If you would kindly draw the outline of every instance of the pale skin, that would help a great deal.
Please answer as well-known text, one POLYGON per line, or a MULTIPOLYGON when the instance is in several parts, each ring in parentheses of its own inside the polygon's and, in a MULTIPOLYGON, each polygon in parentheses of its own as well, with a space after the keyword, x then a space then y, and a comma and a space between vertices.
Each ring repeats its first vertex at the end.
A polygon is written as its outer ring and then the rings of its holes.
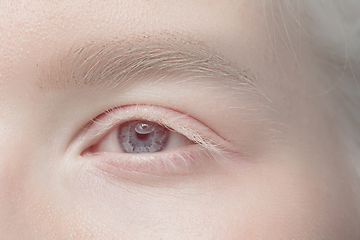
MULTIPOLYGON (((333 129, 337 126, 331 94, 321 94, 323 87, 321 80, 326 74, 310 36, 297 28, 293 16, 276 4, 248 0, 230 1, 191 0, 187 1, 64 1, 52 2, 39 0, 20 3, 2 1, 0 10, 0 239, 328 239, 360 239, 360 223, 359 202, 351 168, 346 162, 347 155, 333 129), (193 67, 185 77, 178 68, 174 74, 158 71, 158 65, 147 70, 129 79, 124 65, 113 65, 120 74, 100 81, 121 81, 111 86, 93 84, 101 77, 85 73, 91 69, 101 68, 120 52, 131 58, 133 48, 140 47, 139 57, 147 56, 154 47, 177 53, 187 53, 183 60, 192 63, 181 67, 193 67), (155 154, 141 154, 135 157, 124 154, 113 136, 120 124, 133 119, 143 119, 164 124, 176 134, 170 147, 155 154), (91 63, 84 69, 68 60, 77 49, 86 49, 90 44, 95 50, 79 57, 80 61, 100 51, 104 45, 109 46, 111 55, 99 55, 99 64, 91 63), (217 71, 200 70, 200 59, 210 69, 220 67, 217 71), (79 73, 70 82, 71 74, 62 77, 64 72, 79 73), (187 59, 193 52, 195 57, 193 62, 187 59), (226 76, 224 67, 234 74, 226 76), (210 141, 215 147, 205 150, 210 141), (174 156, 182 156, 176 161, 170 161, 174 156), (204 55, 196 53, 203 50, 208 52, 204 55), (90 124, 99 119, 101 124, 90 124)), ((171 56, 165 54, 160 62, 171 56)))

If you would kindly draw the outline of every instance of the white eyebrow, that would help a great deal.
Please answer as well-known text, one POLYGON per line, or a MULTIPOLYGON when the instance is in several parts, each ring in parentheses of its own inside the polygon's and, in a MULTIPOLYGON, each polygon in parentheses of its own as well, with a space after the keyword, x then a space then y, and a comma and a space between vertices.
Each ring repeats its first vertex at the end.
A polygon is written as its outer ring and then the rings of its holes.
POLYGON ((163 35, 152 37, 141 37, 120 41, 98 42, 91 42, 78 47, 73 46, 66 51, 59 51, 54 55, 44 64, 39 64, 39 86, 44 89, 53 88, 67 88, 84 86, 99 87, 113 87, 126 84, 142 79, 158 81, 167 78, 173 78, 185 80, 190 78, 199 77, 214 78, 219 79, 225 83, 231 81, 241 85, 254 85, 253 80, 246 74, 247 70, 239 70, 226 60, 218 53, 212 50, 204 43, 191 40, 184 40, 177 36, 163 35))

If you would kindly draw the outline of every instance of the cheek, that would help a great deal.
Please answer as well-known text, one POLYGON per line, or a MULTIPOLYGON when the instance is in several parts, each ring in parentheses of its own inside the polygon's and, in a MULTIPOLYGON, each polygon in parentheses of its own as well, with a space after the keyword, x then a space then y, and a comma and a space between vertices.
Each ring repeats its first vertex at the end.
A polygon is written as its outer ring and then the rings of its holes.
POLYGON ((34 147, 22 137, 24 141, 14 141, 12 138, 17 139, 14 133, 11 138, 6 138, 6 144, 0 144, 0 150, 1 154, 0 163, 0 233, 1 239, 89 239, 93 236, 101 235, 107 229, 93 220, 90 210, 86 211, 86 205, 81 207, 82 201, 73 201, 74 199, 62 182, 63 181, 58 174, 58 168, 46 164, 54 161, 57 159, 43 159, 47 154, 44 153, 42 157, 34 157, 33 151, 34 147), (38 165, 33 163, 35 162, 42 162, 38 165))
POLYGON ((343 175, 329 169, 316 170, 312 170, 310 166, 299 164, 299 160, 284 159, 280 161, 273 160, 271 164, 267 164, 259 165, 238 177, 241 175, 234 176, 240 184, 237 188, 242 190, 234 198, 239 199, 243 209, 239 216, 237 224, 233 227, 251 239, 279 239, 279 235, 287 239, 353 239, 359 222, 359 217, 356 212, 354 199, 348 184, 338 180, 343 179, 343 175), (328 177, 324 172, 331 172, 332 177, 328 177))
POLYGON ((354 206, 351 195, 345 187, 347 182, 337 181, 343 178, 342 174, 330 168, 320 172, 316 166, 297 164, 306 161, 284 159, 276 160, 266 159, 269 164, 263 164, 243 166, 227 166, 226 175, 216 174, 203 178, 193 177, 191 181, 197 183, 190 186, 186 183, 166 188, 150 188, 124 183, 114 185, 106 182, 103 175, 82 169, 75 182, 69 180, 69 172, 52 169, 50 175, 59 172, 66 175, 49 177, 45 174, 39 178, 32 176, 29 165, 24 161, 26 154, 13 155, 12 162, 4 170, 8 174, 2 174, 1 188, 6 190, 6 198, 0 198, 0 204, 3 214, 0 230, 12 229, 9 239, 28 238, 32 232, 34 240, 40 237, 57 239, 60 235, 68 239, 100 239, 106 236, 116 236, 116 232, 130 234, 160 232, 169 234, 173 231, 188 237, 184 232, 197 233, 210 239, 217 235, 219 239, 279 239, 279 235, 287 239, 313 239, 320 236, 324 239, 353 239, 346 230, 356 228, 353 214, 354 210, 346 206, 354 206))
MULTIPOLYGON (((0 222, 0 230, 1 236, 8 239, 89 239, 92 237, 98 240, 105 232, 109 232, 106 227, 95 221, 96 217, 91 209, 87 208, 86 204, 81 201, 81 199, 76 199, 69 193, 69 189, 64 189, 63 184, 59 183, 59 178, 56 180, 35 174, 26 162, 26 158, 20 158, 23 164, 15 166, 16 157, 13 162, 8 168, 3 168, 8 174, 1 174, 0 183, 0 187, 5 195, 0 195, 0 207, 1 211, 0 222)), ((56 171, 48 169, 54 175, 56 175, 56 171)))
POLYGON ((28 224, 23 225, 29 228, 26 234, 33 233, 34 235, 33 239, 37 239, 41 238, 48 239, 99 239, 110 231, 106 226, 100 223, 94 214, 93 210, 89 209, 80 201, 69 201, 72 196, 63 196, 54 198, 48 195, 44 192, 38 191, 37 194, 34 194, 24 202, 20 203, 26 207, 23 217, 28 224))

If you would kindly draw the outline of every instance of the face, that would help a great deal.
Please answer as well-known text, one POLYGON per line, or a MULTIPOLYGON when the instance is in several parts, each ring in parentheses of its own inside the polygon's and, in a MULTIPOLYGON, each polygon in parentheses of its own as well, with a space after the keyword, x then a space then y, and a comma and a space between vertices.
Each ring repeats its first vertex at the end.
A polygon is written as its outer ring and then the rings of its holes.
POLYGON ((321 79, 331 78, 319 56, 319 50, 312 37, 310 24, 300 28, 292 11, 299 10, 281 3, 246 0, 232 1, 191 0, 187 1, 51 1, 1 2, 0 44, 0 238, 5 239, 336 239, 359 239, 360 216, 351 172, 336 129, 335 105, 331 94, 320 94, 326 86, 321 79))

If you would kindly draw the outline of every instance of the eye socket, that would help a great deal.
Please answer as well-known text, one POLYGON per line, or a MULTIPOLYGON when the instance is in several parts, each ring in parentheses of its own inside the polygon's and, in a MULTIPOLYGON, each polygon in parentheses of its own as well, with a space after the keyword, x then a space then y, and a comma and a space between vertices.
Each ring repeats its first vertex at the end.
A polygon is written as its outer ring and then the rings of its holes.
POLYGON ((218 135, 204 124, 189 116, 173 110, 156 106, 140 105, 131 105, 114 109, 103 114, 96 118, 91 125, 87 128, 86 133, 83 137, 85 149, 81 154, 83 158, 92 162, 103 171, 107 172, 119 177, 142 174, 151 175, 177 175, 189 174, 205 168, 219 156, 223 156, 230 147, 229 143, 218 135))

